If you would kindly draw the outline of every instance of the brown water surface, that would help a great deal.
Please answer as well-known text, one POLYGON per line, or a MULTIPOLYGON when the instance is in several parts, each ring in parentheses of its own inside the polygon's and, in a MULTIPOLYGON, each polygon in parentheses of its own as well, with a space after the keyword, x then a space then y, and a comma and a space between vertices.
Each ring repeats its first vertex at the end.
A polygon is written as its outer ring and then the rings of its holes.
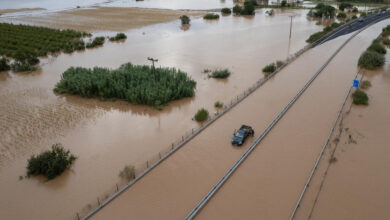
MULTIPOLYGON (((326 68, 256 149, 217 193, 196 218, 201 219, 288 219, 290 216, 319 153, 328 136, 339 109, 351 85, 353 79, 357 71, 357 61, 359 56, 370 44, 372 40, 377 37, 383 27, 389 24, 389 21, 383 21, 369 28, 358 35, 342 50, 326 68)), ((315 50, 328 49, 334 51, 331 47, 337 41, 329 41, 315 50)), ((349 219, 348 215, 338 218, 334 215, 328 215, 324 211, 323 219, 349 219)), ((334 207, 327 212, 331 212, 337 207, 342 213, 343 205, 338 206, 335 199, 330 205, 334 207)), ((344 193, 339 193, 339 197, 346 197, 344 193)), ((363 210, 364 206, 355 208, 363 210)), ((361 219, 371 219, 371 216, 361 219)), ((381 184, 386 183, 381 180, 381 184)))
MULTIPOLYGON (((121 43, 107 43, 102 47, 79 53, 63 54, 42 59, 40 70, 31 74, 7 72, 0 73, 0 187, 2 200, 0 204, 0 219, 69 219, 75 217, 77 211, 91 203, 114 187, 119 180, 118 173, 128 163, 144 169, 147 160, 170 147, 171 143, 182 137, 183 133, 199 126, 191 119, 198 108, 204 107, 214 113, 214 102, 218 100, 227 103, 262 77, 261 68, 267 64, 283 58, 303 47, 308 36, 322 28, 306 18, 307 11, 291 10, 279 11, 272 17, 267 17, 262 9, 253 17, 222 16, 218 21, 207 22, 202 19, 193 19, 190 28, 186 31, 181 30, 180 20, 127 31, 128 40, 121 43), (135 105, 120 101, 108 102, 71 96, 55 95, 52 90, 60 78, 61 73, 71 66, 92 67, 96 65, 111 68, 117 68, 122 64, 130 61, 136 64, 146 64, 149 56, 160 59, 157 65, 181 68, 197 81, 196 97, 173 102, 162 111, 158 111, 147 106, 135 105), (78 157, 71 170, 52 181, 47 182, 40 178, 34 178, 19 180, 19 176, 24 176, 27 158, 48 148, 55 142, 60 142, 78 157), (202 71, 206 68, 226 68, 232 71, 230 78, 222 81, 208 78, 202 71), (289 15, 296 14, 292 39, 288 41, 289 15)), ((227 125, 222 131, 218 129, 218 140, 227 144, 219 147, 228 147, 234 160, 244 148, 238 150, 229 146, 232 130, 244 122, 238 117, 234 123, 229 120, 220 120, 227 125)), ((276 90, 262 92, 265 106, 285 103, 275 98, 276 90)), ((268 110, 265 119, 269 120, 275 113, 273 108, 268 110)), ((225 164, 218 165, 223 170, 232 160, 227 160, 225 164)), ((110 31, 96 34, 113 35, 110 31)), ((197 163, 203 164, 201 155, 197 163)), ((287 81, 296 81, 293 77, 287 81)), ((297 89, 287 85, 286 88, 297 89)), ((206 155, 207 151, 199 153, 206 155)))

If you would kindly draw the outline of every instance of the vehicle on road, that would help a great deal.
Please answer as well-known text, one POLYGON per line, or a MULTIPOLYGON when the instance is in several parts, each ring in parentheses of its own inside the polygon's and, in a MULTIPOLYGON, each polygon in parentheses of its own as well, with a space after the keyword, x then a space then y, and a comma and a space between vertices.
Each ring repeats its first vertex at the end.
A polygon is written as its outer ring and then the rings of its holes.
POLYGON ((359 18, 358 20, 359 22, 363 22, 365 20, 363 18, 359 18))
POLYGON ((254 131, 251 126, 243 125, 242 125, 239 130, 235 131, 232 140, 232 145, 241 146, 249 135, 254 136, 254 131))

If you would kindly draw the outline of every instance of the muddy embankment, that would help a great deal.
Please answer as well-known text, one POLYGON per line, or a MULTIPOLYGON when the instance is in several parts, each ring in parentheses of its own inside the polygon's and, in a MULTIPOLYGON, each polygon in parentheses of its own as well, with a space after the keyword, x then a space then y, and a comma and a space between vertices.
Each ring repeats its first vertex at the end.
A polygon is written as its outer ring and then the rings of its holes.
MULTIPOLYGON (((61 54, 41 59, 40 69, 32 74, 5 72, 0 73, 0 180, 1 195, 3 199, 0 205, 0 219, 67 219, 75 217, 77 211, 91 203, 114 187, 119 180, 118 173, 127 163, 144 168, 148 159, 169 148, 174 141, 181 138, 183 133, 199 126, 191 119, 198 108, 205 107, 213 114, 215 101, 228 102, 262 77, 261 68, 269 63, 283 59, 302 48, 309 35, 322 29, 316 22, 306 19, 306 10, 277 10, 274 16, 270 17, 265 14, 265 10, 258 10, 255 17, 222 16, 218 21, 206 21, 192 17, 190 29, 183 30, 178 19, 174 21, 126 31, 128 38, 125 42, 117 43, 106 42, 103 47, 72 54, 61 54), (110 68, 116 68, 123 63, 131 61, 136 64, 149 64, 147 60, 149 56, 160 59, 157 65, 181 68, 197 81, 196 97, 173 102, 162 111, 158 111, 147 106, 135 105, 120 101, 114 102, 102 102, 98 100, 54 94, 52 90, 64 71, 71 66, 93 67, 97 65, 110 68), (46 182, 42 178, 18 179, 26 173, 25 167, 28 157, 47 149, 55 142, 60 142, 78 157, 71 169, 53 181, 46 182), (228 80, 209 79, 202 71, 206 68, 228 68, 233 72, 228 80), (292 39, 288 42, 290 14, 295 14, 292 39)), ((237 118, 235 122, 223 119, 228 125, 214 136, 223 138, 223 143, 229 144, 232 131, 242 123, 241 118, 237 118)), ((277 92, 272 90, 263 90, 264 102, 254 100, 252 104, 263 103, 259 106, 280 105, 277 92)), ((287 74, 285 84, 279 86, 292 89, 289 82, 296 80, 287 74)), ((301 62, 302 68, 296 72, 304 73, 306 62, 301 62)), ((105 31, 97 34, 112 35, 116 33, 105 31)), ((207 155, 200 155, 197 163, 202 164, 202 158, 207 155)), ((233 148, 237 156, 242 149, 233 148)), ((274 111, 270 108, 267 115, 271 117, 274 111)), ((89 22, 89 18, 77 22, 89 22)), ((270 83, 278 81, 273 78, 270 83)), ((220 145, 228 148, 232 146, 220 145)), ((266 123, 260 122, 260 126, 266 123)))

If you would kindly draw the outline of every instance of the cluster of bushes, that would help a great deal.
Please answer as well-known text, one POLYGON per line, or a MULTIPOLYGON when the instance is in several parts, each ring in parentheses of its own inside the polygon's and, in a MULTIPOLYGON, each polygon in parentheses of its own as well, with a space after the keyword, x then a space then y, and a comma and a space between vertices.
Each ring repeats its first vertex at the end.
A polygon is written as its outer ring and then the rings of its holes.
POLYGON ((128 181, 129 181, 135 177, 135 167, 131 165, 126 165, 122 171, 120 171, 119 176, 124 179, 128 181))
POLYGON ((231 14, 232 12, 230 8, 222 8, 221 11, 222 14, 231 14))
POLYGON ((192 97, 195 93, 196 82, 190 78, 187 74, 179 70, 172 68, 157 68, 154 70, 158 80, 155 80, 153 70, 150 66, 133 65, 130 63, 126 63, 119 68, 114 70, 110 70, 106 68, 101 68, 97 67, 90 69, 79 67, 71 67, 62 74, 61 79, 55 86, 54 91, 60 93, 76 94, 85 97, 99 97, 102 99, 123 99, 135 104, 146 104, 160 109, 170 101, 179 99, 185 97, 192 97))
POLYGON ((362 80, 359 87, 362 89, 369 89, 367 88, 371 87, 371 82, 367 80, 363 80, 363 82, 362 80))
POLYGON ((70 151, 63 148, 61 144, 54 144, 51 150, 46 151, 36 156, 35 155, 31 156, 28 160, 27 173, 28 176, 33 175, 43 175, 49 180, 54 178, 59 175, 67 169, 73 162, 76 158, 74 155, 70 154, 70 151))
POLYGON ((317 32, 311 35, 305 42, 312 43, 318 40, 334 29, 344 24, 344 22, 338 23, 335 22, 330 25, 324 28, 323 31, 317 32))
POLYGON ((127 38, 127 36, 123 33, 117 33, 116 36, 112 37, 109 38, 110 41, 117 41, 122 40, 127 38))
POLYGON ((384 38, 388 37, 389 35, 390 37, 390 25, 389 25, 384 28, 382 30, 381 36, 384 38))
POLYGON ((369 99, 366 93, 363 91, 359 89, 357 89, 352 95, 353 99, 353 103, 357 105, 368 105, 368 101, 369 99))
POLYGON ((339 6, 338 4, 339 10, 344 11, 344 9, 350 7, 348 8, 352 8, 354 6, 351 4, 346 2, 342 2, 344 3, 340 3, 339 6))
MULTIPOLYGON (((362 53, 363 54, 359 57, 358 64, 359 66, 366 69, 373 70, 384 65, 385 61, 386 48, 381 44, 385 42, 387 38, 382 37, 373 41, 371 45, 368 47, 366 51, 362 53)), ((383 37, 383 32, 386 31, 387 27, 383 29, 381 37, 382 35, 383 37)))
POLYGON ((262 69, 263 73, 265 73, 266 77, 267 76, 272 73, 276 70, 276 65, 277 64, 274 63, 270 64, 266 66, 262 69))
POLYGON ((223 107, 223 103, 219 101, 216 101, 214 105, 216 109, 217 108, 222 108, 223 107))
POLYGON ((181 24, 184 25, 191 23, 190 22, 190 18, 186 15, 182 15, 181 17, 180 15, 181 24))
POLYGON ((103 37, 97 37, 95 38, 94 38, 92 42, 87 43, 86 47, 88 48, 92 48, 103 45, 105 41, 105 38, 103 37))
POLYGON ((3 57, 1 58, 0 59, 0 72, 3 71, 5 71, 10 70, 10 66, 8 62, 9 62, 8 59, 7 59, 3 57))
POLYGON ((338 18, 341 19, 339 18, 343 19, 347 17, 347 15, 343 12, 341 12, 337 14, 337 18, 338 18))
POLYGON ((209 113, 206 109, 202 108, 200 109, 199 109, 195 115, 195 120, 199 122, 206 121, 204 120, 208 119, 209 115, 209 113))
POLYGON ((235 5, 233 8, 233 13, 237 15, 253 15, 255 11, 255 7, 258 6, 257 1, 255 0, 246 0, 243 7, 239 5, 235 5))
POLYGON ((205 15, 204 16, 203 18, 208 20, 219 19, 219 15, 217 14, 211 13, 209 13, 205 15))
POLYGON ((216 69, 218 70, 214 70, 209 76, 209 77, 216 78, 226 78, 230 76, 231 72, 227 69, 216 69))
MULTIPOLYGON (((24 25, 16 25, 5 23, 0 23, 0 55, 13 58, 19 63, 14 67, 18 67, 22 66, 25 67, 37 64, 40 60, 36 57, 45 56, 49 53, 53 53, 61 51, 64 51, 69 53, 75 50, 82 50, 85 48, 84 43, 80 38, 90 36, 90 33, 79 32, 72 30, 58 30, 49 28, 24 25)), ((15 71, 19 69, 26 69, 24 68, 16 68, 15 71)))
POLYGON ((333 6, 322 3, 318 3, 315 8, 314 10, 310 10, 308 14, 309 17, 316 17, 320 18, 324 17, 329 18, 334 18, 336 11, 336 10, 333 6))

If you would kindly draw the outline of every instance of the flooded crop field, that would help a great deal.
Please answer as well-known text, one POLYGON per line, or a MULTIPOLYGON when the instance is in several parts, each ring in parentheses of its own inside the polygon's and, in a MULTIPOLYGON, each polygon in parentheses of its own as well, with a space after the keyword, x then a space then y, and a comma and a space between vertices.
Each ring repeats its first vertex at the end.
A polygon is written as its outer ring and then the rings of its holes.
MULTIPOLYGON (((214 106, 217 101, 227 105, 263 77, 262 68, 271 63, 285 60, 307 45, 305 41, 310 35, 321 30, 332 21, 307 18, 307 9, 274 9, 274 15, 268 15, 269 9, 257 9, 255 16, 220 15, 219 20, 206 20, 202 18, 207 10, 234 6, 234 0, 187 0, 102 1, 98 0, 53 2, 45 0, 24 0, 10 1, 0 1, 0 22, 34 25, 91 32, 93 36, 113 37, 118 32, 124 32, 128 38, 114 43, 106 39, 105 45, 72 54, 58 53, 41 58, 38 70, 30 73, 0 72, 0 215, 0 219, 76 219, 81 210, 91 210, 126 183, 118 174, 127 165, 134 166, 137 176, 202 124, 192 119, 199 108, 206 108, 212 117, 219 109, 214 106), (138 65, 151 65, 150 58, 158 59, 155 66, 177 68, 187 73, 196 83, 195 96, 171 102, 161 110, 145 105, 132 104, 123 100, 106 100, 54 93, 53 89, 64 71, 73 66, 92 68, 96 66, 114 69, 128 62, 138 65), (27 160, 30 156, 48 150, 54 143, 60 143, 77 157, 73 165, 60 176, 49 181, 41 177, 26 177, 27 160), (205 70, 226 69, 232 71, 228 79, 210 78, 205 70), (185 14, 190 15, 191 25, 182 25, 179 16, 185 14), (291 16, 292 20, 292 35, 289 39, 291 16)), ((94 219, 124 219, 130 214, 136 219, 182 219, 254 141, 253 137, 241 148, 231 146, 231 134, 242 124, 252 124, 258 136, 311 76, 350 35, 346 35, 335 39, 306 52, 179 150, 96 215, 94 219)), ((329 130, 352 75, 357 71, 356 63, 359 55, 390 21, 386 20, 369 28, 354 38, 308 91, 296 104, 295 108, 265 140, 263 149, 258 149, 217 194, 197 218, 202 219, 236 219, 244 216, 247 220, 259 215, 266 219, 280 219, 288 216, 315 157, 329 130), (283 187, 284 202, 274 195, 283 187), (329 90, 328 96, 323 99, 323 93, 329 90), (290 150, 286 148, 287 142, 293 146, 290 150), (282 178, 273 171, 285 174, 282 178), (278 205, 283 208, 283 212, 277 211, 278 205), (312 122, 319 118, 314 127, 312 122), (309 118, 301 123, 303 117, 309 118)), ((318 219, 327 219, 325 210, 332 209, 325 201, 333 201, 332 192, 341 190, 331 181, 344 173, 336 173, 329 176, 331 185, 323 191, 324 197, 315 213, 318 219)), ((379 76, 386 77, 388 67, 378 74, 369 72, 365 76, 373 81, 372 95, 382 93, 387 84, 378 82, 379 76)), ((385 153, 385 140, 366 144, 380 145, 385 153)), ((375 105, 379 115, 385 115, 381 105, 375 105)), ((385 193, 381 201, 388 202, 387 190, 385 193)), ((348 208, 357 208, 361 203, 353 203, 348 208)), ((353 168, 343 165, 348 172, 353 168)), ((378 218, 382 219, 386 214, 381 213, 378 218)), ((366 216, 376 210, 371 208, 366 216)), ((387 131, 387 123, 381 131, 387 131)), ((387 177, 379 184, 386 183, 387 177)))

